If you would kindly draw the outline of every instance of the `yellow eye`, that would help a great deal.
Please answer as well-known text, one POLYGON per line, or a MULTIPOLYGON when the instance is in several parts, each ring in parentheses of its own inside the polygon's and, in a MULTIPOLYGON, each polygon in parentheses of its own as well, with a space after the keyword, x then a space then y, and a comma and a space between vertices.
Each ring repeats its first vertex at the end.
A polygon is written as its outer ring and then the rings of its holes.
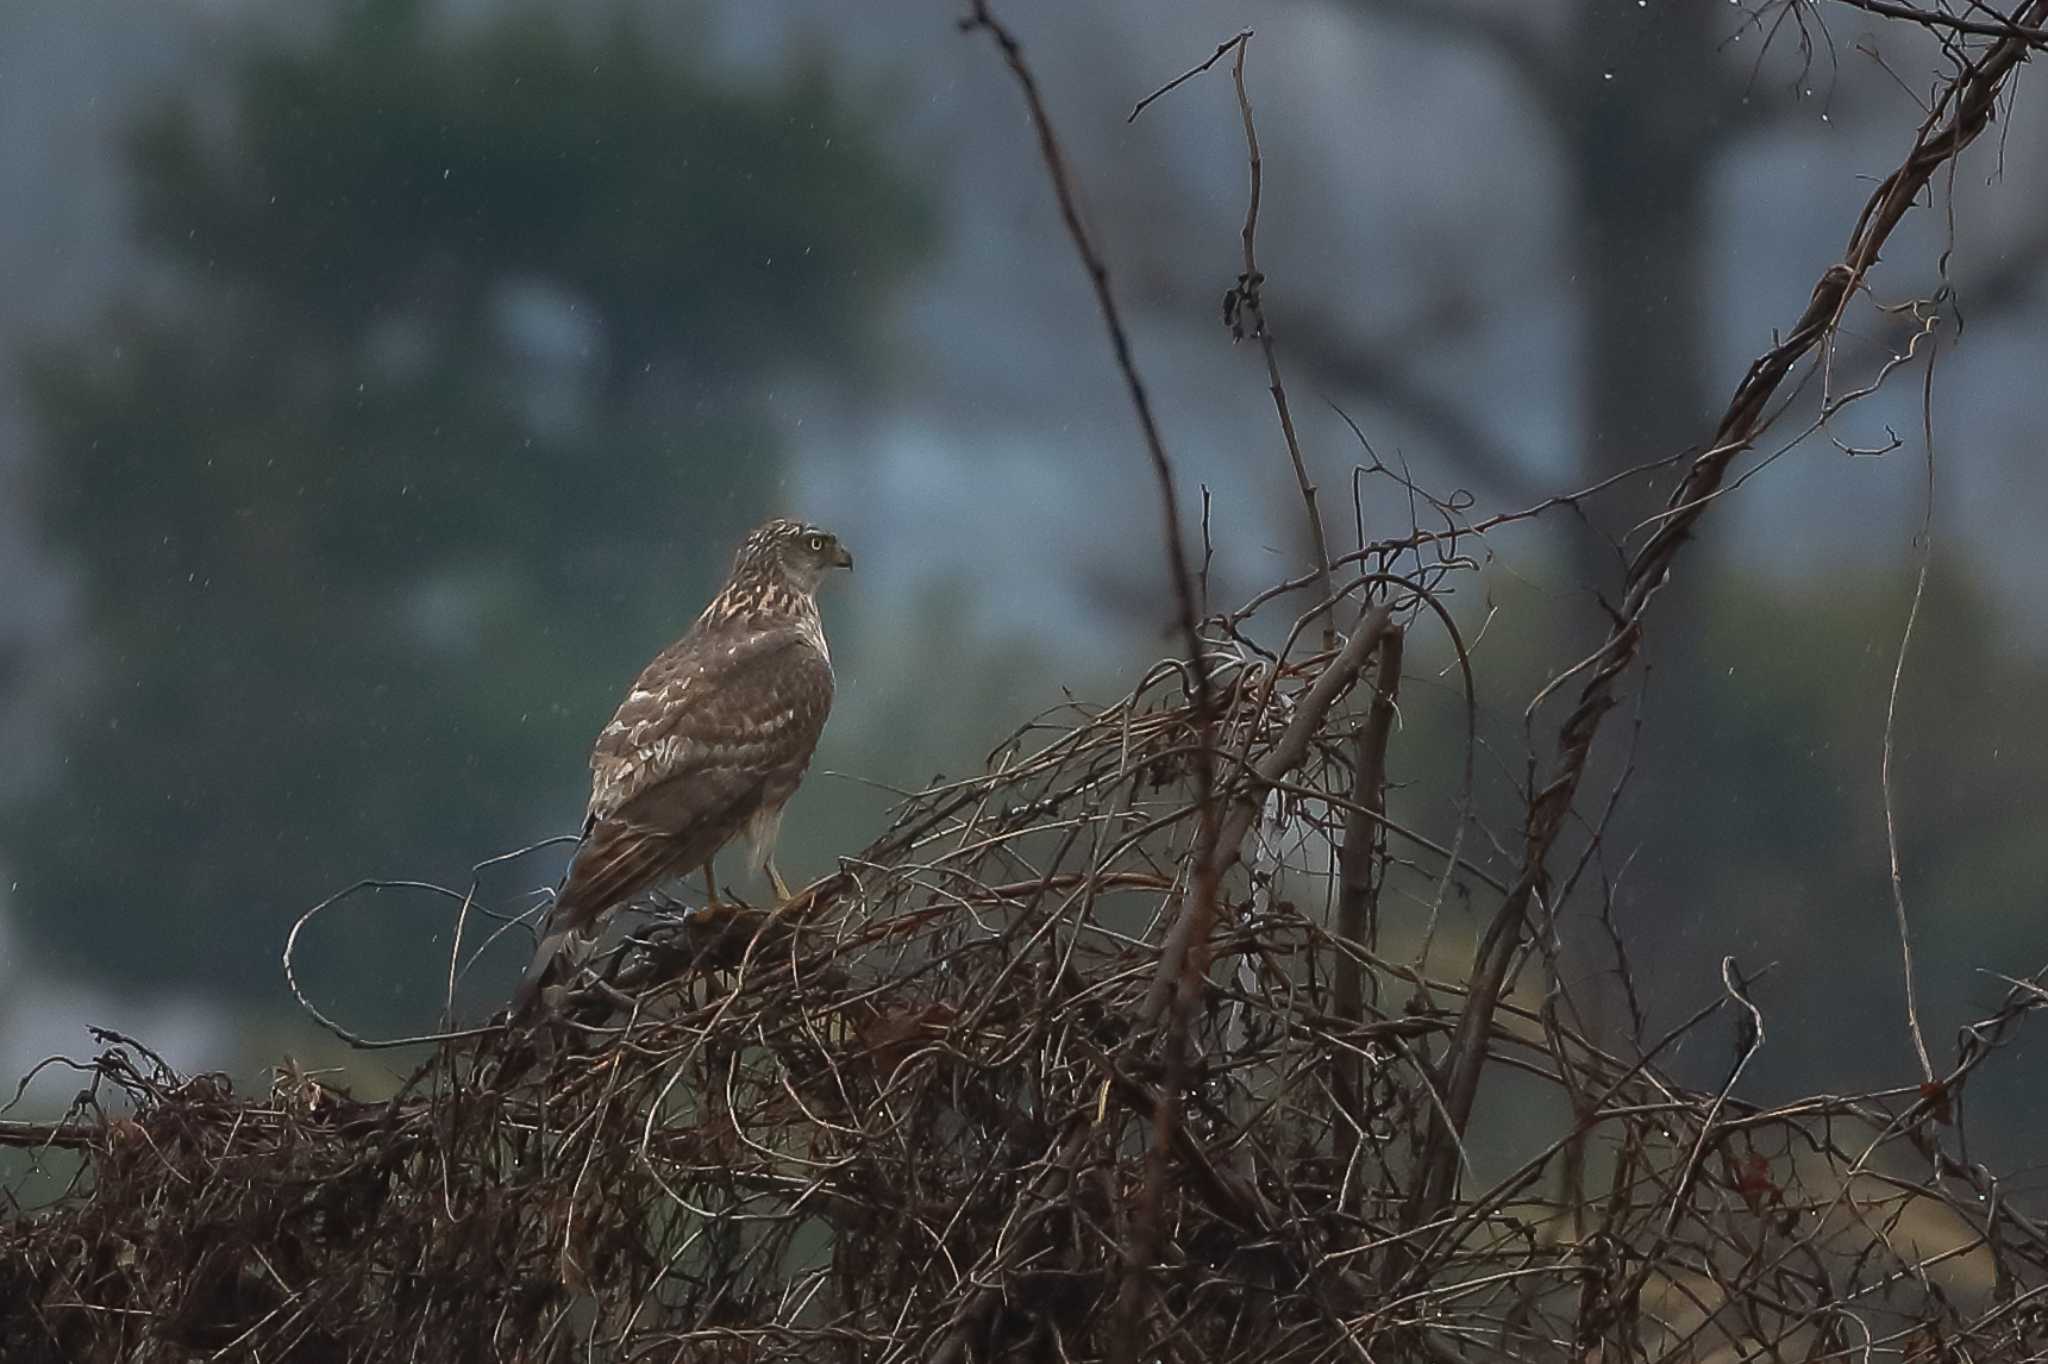
POLYGON ((812 534, 808 539, 808 547, 812 552, 821 553, 826 549, 828 541, 826 536, 819 534, 812 534))

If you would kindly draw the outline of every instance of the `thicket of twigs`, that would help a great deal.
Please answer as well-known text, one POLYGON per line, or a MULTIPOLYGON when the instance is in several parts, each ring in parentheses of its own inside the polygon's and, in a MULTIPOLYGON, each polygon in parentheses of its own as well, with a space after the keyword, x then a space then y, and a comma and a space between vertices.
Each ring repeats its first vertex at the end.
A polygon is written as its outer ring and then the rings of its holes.
MULTIPOLYGON (((1943 33, 1970 56, 1794 321, 1752 368, 1629 564, 1607 642, 1557 683, 1558 741, 1532 772, 1521 829, 1471 855, 1470 750, 1434 828, 1388 814, 1407 639, 1432 632, 1469 700, 1469 656, 1441 599, 1487 530, 1559 503, 1484 520, 1406 486, 1433 524, 1333 556, 1305 475, 1317 568, 1238 610, 1209 614, 1197 556, 1180 548, 1174 483, 1093 244, 1069 211, 1161 480, 1186 646, 1114 705, 1055 709, 996 750, 982 775, 917 793, 882 840, 776 911, 641 917, 542 1027, 451 1034, 393 1100, 368 1104, 295 1071, 255 1098, 212 1076, 181 1077, 126 1037, 83 1064, 95 1102, 66 1123, 0 1126, 0 1138, 78 1171, 61 1197, 0 1224, 0 1357, 9 1360, 779 1359, 862 1360, 2024 1360, 2048 1352, 2048 1231, 2011 1206, 1962 1142, 1963 1091, 2047 991, 2030 979, 1901 1089, 1755 1107, 1740 1080, 1768 1029, 1731 960, 1717 999, 1661 1040, 1606 1042, 1585 1024, 1559 965, 1561 917, 1587 899, 1591 838, 1567 851, 1586 765, 1652 622, 1654 595, 1794 368, 1824 356, 1880 245, 1940 169, 1978 134, 2048 13, 2045 0, 1943 33), (1710 1024, 1737 1041, 1722 1085, 1688 1089, 1664 1068, 1678 1039, 1710 1024), (1481 926, 1464 970, 1434 977, 1425 942, 1450 903, 1477 907, 1481 926), (1489 1124, 1514 1134, 1479 1160, 1466 1140, 1489 1124)), ((1062 207, 1072 202, 1063 158, 1020 49, 979 4, 969 27, 990 34, 1022 85, 1062 207)), ((1279 361, 1261 313, 1253 209, 1231 320, 1263 348, 1292 449, 1279 361)))

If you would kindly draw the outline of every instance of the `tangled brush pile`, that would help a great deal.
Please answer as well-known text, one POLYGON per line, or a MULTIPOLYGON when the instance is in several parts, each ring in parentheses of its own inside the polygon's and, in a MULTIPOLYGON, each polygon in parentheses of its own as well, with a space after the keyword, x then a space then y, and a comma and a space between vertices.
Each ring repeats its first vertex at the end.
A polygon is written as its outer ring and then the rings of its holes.
MULTIPOLYGON (((983 775, 920 792, 876 846, 777 910, 660 919, 609 952, 547 1024, 450 1038, 392 1101, 367 1104, 293 1072, 261 1099, 237 1099, 217 1077, 181 1078, 121 1037, 87 1068, 102 1102, 126 1098, 126 1115, 5 1133, 13 1144, 75 1150, 79 1174, 66 1194, 0 1228, 0 1357, 12 1361, 617 1359, 1054 1360, 1128 1357, 1190 1360, 1827 1358, 1874 1337, 1927 1361, 1967 1341, 2004 1351, 2042 1343, 2048 1240, 2024 1218, 1975 1203, 1989 1177, 1941 1153, 1942 1094, 1818 1099, 1765 1112, 1661 1078, 1655 1055, 1607 1055, 1543 998, 1505 997, 1481 1041, 1514 1158, 1484 1171, 1441 1121, 1443 1079, 1468 1001, 1462 987, 1379 952, 1378 898, 1389 877, 1412 876, 1415 904, 1488 879, 1454 850, 1393 828, 1383 810, 1385 723, 1413 594, 1370 609, 1343 645, 1291 663, 1219 634, 1208 677, 1210 772, 1185 667, 1163 664, 1116 706, 1047 716, 997 753, 983 775), (1186 933, 1204 856, 1218 869, 1212 931, 1186 933), (1429 1177, 1435 1143, 1449 1142, 1457 1177, 1436 1197, 1429 1177), (1275 890, 1316 884, 1346 925, 1275 890)), ((2021 989, 1964 1047, 1955 1084, 2036 999, 2021 989)), ((1723 1002, 1746 1018, 1738 976, 1723 1002)))

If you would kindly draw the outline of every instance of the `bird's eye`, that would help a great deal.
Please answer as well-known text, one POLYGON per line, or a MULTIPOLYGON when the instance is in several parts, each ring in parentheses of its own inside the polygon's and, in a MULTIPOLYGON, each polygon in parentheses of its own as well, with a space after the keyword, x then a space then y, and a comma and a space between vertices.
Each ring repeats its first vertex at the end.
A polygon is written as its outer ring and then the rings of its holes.
POLYGON ((827 537, 820 534, 812 534, 808 539, 808 547, 813 552, 823 552, 827 546, 827 537))

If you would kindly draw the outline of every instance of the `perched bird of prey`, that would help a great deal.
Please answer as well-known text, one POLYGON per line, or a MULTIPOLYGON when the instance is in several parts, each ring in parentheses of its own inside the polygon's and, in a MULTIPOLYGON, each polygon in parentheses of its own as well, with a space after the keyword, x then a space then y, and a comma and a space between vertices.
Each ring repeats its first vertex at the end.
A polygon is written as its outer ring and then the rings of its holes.
POLYGON ((514 1000, 514 1014, 524 1012, 551 977, 550 966, 569 937, 589 931, 607 910, 664 881, 704 869, 710 899, 718 900, 711 859, 742 834, 751 841, 751 865, 766 872, 782 900, 791 895, 772 858, 783 809, 805 775, 831 706, 834 678, 815 593, 831 569, 852 567, 852 557, 834 535, 814 525, 777 518, 751 531, 737 551, 729 579, 683 636, 644 667, 591 753, 592 791, 582 839, 551 913, 549 926, 514 1000))

